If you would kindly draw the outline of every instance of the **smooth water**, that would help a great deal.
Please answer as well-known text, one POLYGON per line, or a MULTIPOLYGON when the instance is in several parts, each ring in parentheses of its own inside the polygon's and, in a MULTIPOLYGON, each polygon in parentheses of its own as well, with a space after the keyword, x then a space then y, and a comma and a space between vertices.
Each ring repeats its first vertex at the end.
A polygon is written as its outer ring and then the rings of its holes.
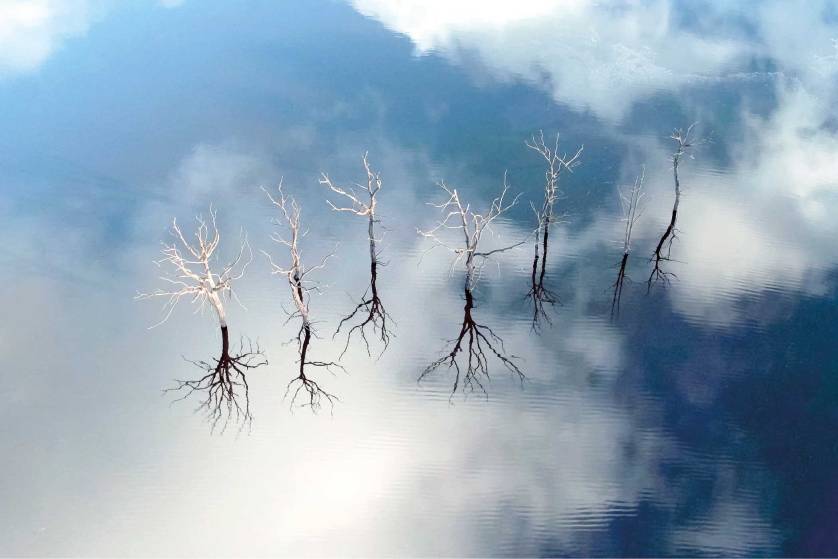
POLYGON ((838 555, 838 242, 838 5, 828 0, 795 5, 779 1, 500 2, 372 0, 297 2, 6 0, 0 4, 0 200, 2 329, 0 555, 838 555), (226 307, 232 340, 257 339, 270 364, 248 372, 253 426, 234 421, 212 434, 193 397, 181 402, 162 390, 202 372, 184 359, 218 359, 221 341, 211 308, 195 315, 186 299, 160 327, 162 301, 134 301, 135 294, 165 287, 154 264, 174 216, 189 235, 211 203, 218 213, 221 264, 235 254, 244 227, 255 257, 226 307), (330 211, 321 171, 343 185, 367 181, 360 159, 365 152, 381 176, 378 292, 394 325, 387 352, 371 337, 371 358, 357 336, 342 360, 345 371, 308 370, 339 402, 314 414, 282 397, 296 373, 298 318, 285 322, 292 302, 287 278, 272 274, 261 249, 285 266, 288 253, 269 239, 277 213, 259 188, 284 187, 303 207, 302 259, 312 267, 334 249, 308 307, 316 331, 310 359, 336 361, 346 338, 331 335, 369 286, 366 218, 330 211), (518 202, 480 242, 485 251, 527 240, 525 245, 490 256, 475 287, 472 318, 504 340, 494 346, 526 376, 523 382, 492 353, 471 394, 446 365, 417 381, 462 329, 464 264, 416 232, 433 227, 446 194, 434 184, 443 179, 480 214, 501 190, 505 171, 518 202), (541 129, 570 155, 584 144, 579 166, 562 174, 544 279, 556 300, 534 326, 531 300, 534 214, 543 197, 545 162, 523 143, 541 129), (654 249, 670 220, 674 197, 671 131, 695 123, 696 142, 678 164, 681 189, 676 227, 663 277, 648 284, 654 249), (619 188, 631 184, 645 168, 645 193, 633 234, 618 313, 611 305, 624 247, 619 188))

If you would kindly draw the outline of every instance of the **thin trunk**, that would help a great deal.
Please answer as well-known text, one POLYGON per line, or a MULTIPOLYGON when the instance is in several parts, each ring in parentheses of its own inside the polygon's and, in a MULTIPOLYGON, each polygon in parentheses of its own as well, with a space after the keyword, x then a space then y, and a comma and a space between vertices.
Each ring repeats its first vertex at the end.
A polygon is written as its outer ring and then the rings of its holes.
POLYGON ((612 318, 619 315, 619 310, 622 292, 625 276, 625 272, 629 255, 629 252, 625 251, 621 260, 617 281, 615 283, 615 289, 612 303, 611 314, 612 318))
POLYGON ((541 270, 540 268, 539 287, 543 286, 544 279, 546 271, 547 249, 548 245, 549 227, 549 220, 545 225, 543 235, 542 249, 541 270))
POLYGON ((299 378, 304 381, 306 378, 304 371, 306 362, 307 350, 309 346, 311 338, 311 328, 308 322, 305 322, 302 327, 303 333, 303 337, 300 349, 300 353, 299 378))
POLYGON ((221 325, 222 347, 222 359, 229 356, 229 340, 228 329, 226 325, 221 325))

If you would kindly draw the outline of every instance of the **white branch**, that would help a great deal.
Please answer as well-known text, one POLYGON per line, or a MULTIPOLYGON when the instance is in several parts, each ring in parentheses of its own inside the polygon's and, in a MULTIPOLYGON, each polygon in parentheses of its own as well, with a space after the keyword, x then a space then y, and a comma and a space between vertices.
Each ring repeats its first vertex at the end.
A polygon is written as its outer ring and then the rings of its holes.
POLYGON ((456 188, 450 188, 443 180, 436 185, 448 194, 448 199, 439 204, 428 204, 443 211, 443 217, 429 230, 416 230, 422 236, 430 239, 434 244, 428 251, 438 247, 444 248, 455 255, 451 270, 465 257, 467 285, 471 289, 479 277, 480 267, 474 261, 475 256, 485 259, 492 255, 513 249, 523 244, 526 240, 493 250, 482 252, 478 250, 481 238, 486 231, 492 232, 491 226, 494 221, 517 204, 520 194, 516 196, 510 201, 506 200, 509 186, 505 172, 502 192, 490 203, 489 209, 485 213, 479 214, 472 211, 470 205, 463 203, 456 188), (441 239, 438 234, 447 229, 461 230, 463 246, 457 247, 441 239))
POLYGON ((237 256, 218 273, 213 271, 212 264, 217 260, 214 256, 221 239, 216 222, 216 212, 211 206, 209 212, 210 218, 208 223, 201 215, 196 217, 197 227, 194 234, 195 241, 189 242, 175 219, 172 220, 171 234, 175 240, 170 244, 163 243, 163 258, 154 262, 158 266, 172 269, 168 274, 160 278, 172 286, 169 290, 159 289, 149 293, 140 293, 135 297, 140 300, 161 297, 167 298, 163 308, 164 315, 161 321, 151 327, 155 328, 169 319, 179 301, 186 296, 192 296, 191 303, 197 305, 196 312, 201 310, 208 301, 212 304, 221 326, 226 328, 226 315, 223 303, 223 297, 239 299, 233 290, 233 282, 242 278, 252 259, 252 251, 246 235, 242 229, 240 248, 237 256))
POLYGON ((268 252, 262 251, 268 259, 273 274, 278 274, 286 277, 291 289, 292 299, 299 315, 303 320, 305 326, 310 327, 311 323, 308 312, 308 300, 310 291, 319 289, 317 284, 305 279, 310 273, 324 268, 328 260, 335 255, 334 251, 326 255, 319 264, 311 268, 306 268, 302 262, 298 241, 305 233, 300 234, 301 224, 301 208, 293 197, 285 194, 280 180, 277 196, 273 195, 263 188, 270 201, 280 210, 281 219, 274 220, 274 225, 288 228, 288 238, 284 237, 278 233, 271 234, 271 239, 289 248, 290 264, 286 268, 276 264, 268 252))

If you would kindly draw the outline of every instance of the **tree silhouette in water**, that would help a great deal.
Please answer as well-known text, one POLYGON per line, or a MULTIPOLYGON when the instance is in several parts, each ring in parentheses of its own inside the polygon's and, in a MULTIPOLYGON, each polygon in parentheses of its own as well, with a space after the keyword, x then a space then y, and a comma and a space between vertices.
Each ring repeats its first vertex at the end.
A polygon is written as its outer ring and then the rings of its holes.
POLYGON ((696 124, 692 124, 684 131, 680 129, 674 131, 670 137, 678 144, 676 152, 672 155, 675 192, 675 196, 669 224, 657 244, 651 259, 653 267, 647 282, 647 291, 651 289, 653 284, 661 281, 665 284, 669 283, 672 277, 677 277, 674 273, 665 270, 666 263, 671 261, 671 252, 673 241, 677 239, 677 230, 676 225, 681 193, 681 189, 678 172, 680 160, 696 143, 691 134, 696 124))
POLYGON ((643 185, 645 170, 641 169, 641 173, 629 189, 620 189, 619 193, 622 211, 622 220, 625 224, 623 239, 623 253, 618 268, 619 269, 617 278, 613 285, 614 292, 612 297, 611 314, 612 319, 618 318, 624 282, 627 278, 626 270, 631 250, 631 239, 634 226, 640 218, 643 210, 641 203, 644 196, 643 185))
POLYGON ((505 202, 508 186, 505 176, 502 193, 493 200, 488 211, 483 214, 474 213, 468 204, 463 203, 457 190, 449 188, 443 181, 438 186, 448 194, 448 199, 440 204, 430 204, 441 210, 443 217, 431 230, 418 232, 435 243, 429 250, 438 247, 443 247, 455 255, 451 270, 462 260, 465 264, 465 268, 463 320, 457 337, 448 341, 449 349, 444 350, 444 354, 425 368, 419 376, 419 382, 445 365, 456 372, 451 397, 459 390, 463 392, 473 392, 476 388, 487 394, 483 382, 489 378, 489 359, 493 356, 511 373, 523 383, 525 375, 515 362, 516 356, 507 354, 503 341, 489 326, 477 322, 474 316, 475 305, 473 291, 487 260, 493 255, 507 251, 524 244, 527 240, 481 252, 479 245, 483 234, 491 229, 492 223, 517 203, 518 197, 505 202), (462 244, 451 244, 440 235, 446 230, 457 230, 462 236, 462 244))
POLYGON ((391 334, 391 320, 380 297, 377 285, 378 267, 384 265, 379 258, 380 254, 377 249, 377 239, 375 235, 375 224, 379 222, 376 212, 377 206, 377 195, 383 186, 380 174, 372 170, 365 152, 362 161, 367 177, 367 185, 355 184, 364 194, 357 194, 354 189, 337 186, 324 172, 321 176, 320 183, 350 202, 350 206, 338 206, 327 200, 333 210, 339 212, 348 212, 367 218, 370 265, 370 281, 367 289, 352 312, 341 320, 335 334, 339 333, 344 324, 351 324, 358 316, 360 321, 350 327, 341 356, 347 351, 353 334, 358 333, 364 342, 368 355, 371 355, 370 343, 367 334, 367 327, 371 330, 373 336, 379 340, 383 346, 380 355, 384 353, 389 345, 391 334))
POLYGON ((196 379, 177 380, 175 387, 165 390, 184 393, 177 401, 200 394, 200 403, 197 410, 205 413, 213 431, 220 425, 223 431, 231 419, 240 422, 242 428, 252 423, 247 375, 250 370, 268 364, 258 345, 240 340, 238 351, 231 351, 224 299, 236 298, 232 283, 242 278, 252 258, 252 252, 244 234, 236 257, 219 272, 214 272, 212 268, 217 260, 216 253, 221 239, 216 223, 216 212, 210 207, 208 223, 201 215, 196 218, 198 225, 192 242, 187 241, 175 219, 170 230, 175 240, 169 244, 164 243, 163 258, 155 262, 159 266, 167 269, 168 273, 160 278, 169 284, 169 288, 138 295, 138 299, 162 297, 167 299, 164 308, 164 317, 156 326, 168 320, 178 302, 186 296, 200 311, 209 302, 216 314, 221 331, 222 347, 220 356, 209 360, 189 361, 207 373, 196 379))
POLYGON ((325 390, 319 382, 312 377, 312 368, 325 370, 332 372, 333 367, 344 369, 339 363, 314 360, 310 357, 311 343, 317 336, 309 312, 310 293, 318 290, 317 283, 309 279, 310 274, 324 268, 326 263, 335 253, 330 253, 316 266, 307 268, 302 262, 298 244, 301 237, 305 236, 306 232, 301 232, 301 209, 294 198, 285 194, 280 183, 277 194, 272 196, 266 189, 265 192, 270 200, 279 210, 280 218, 274 220, 274 224, 287 230, 286 236, 275 231, 271 236, 272 240, 288 248, 291 263, 286 267, 278 266, 268 253, 263 251, 270 264, 273 274, 283 276, 287 279, 295 309, 289 313, 289 321, 296 318, 300 319, 300 326, 295 338, 298 352, 298 375, 287 384, 285 399, 290 395, 290 405, 292 409, 300 397, 304 400, 299 407, 308 407, 316 413, 327 402, 332 409, 338 399, 335 395, 325 390))
POLYGON ((537 227, 535 232, 534 255, 531 276, 531 287, 527 295, 533 305, 532 328, 538 331, 542 320, 551 323, 544 304, 552 306, 559 301, 557 295, 545 286, 545 281, 548 251, 548 243, 551 224, 558 220, 555 214, 555 204, 562 194, 559 188, 559 178, 563 168, 569 172, 580 163, 579 159, 584 146, 580 147, 573 156, 559 155, 559 134, 557 133, 553 147, 546 145, 543 133, 541 130, 538 136, 534 136, 526 143, 527 147, 539 154, 547 163, 545 174, 544 197, 540 207, 533 206, 537 221, 537 227))

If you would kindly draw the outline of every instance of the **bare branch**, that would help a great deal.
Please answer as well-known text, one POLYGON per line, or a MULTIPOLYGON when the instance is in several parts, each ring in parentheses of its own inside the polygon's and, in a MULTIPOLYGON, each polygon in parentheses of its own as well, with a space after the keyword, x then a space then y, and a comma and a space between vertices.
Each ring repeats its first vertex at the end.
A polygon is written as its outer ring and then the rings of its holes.
POLYGON ((211 208, 209 225, 202 216, 195 217, 198 224, 195 233, 195 243, 187 241, 177 221, 173 220, 171 230, 175 242, 163 244, 162 258, 154 263, 159 267, 170 269, 160 279, 170 285, 169 289, 158 289, 150 293, 139 293, 135 298, 139 300, 161 297, 166 299, 163 309, 164 316, 153 328, 167 321, 179 301, 184 297, 190 297, 192 303, 197 304, 200 311, 208 300, 215 310, 221 327, 226 325, 226 316, 223 299, 235 296, 232 283, 242 278, 252 259, 252 252, 246 234, 242 230, 240 246, 237 256, 219 272, 213 272, 212 265, 216 259, 215 252, 220 242, 220 235, 216 225, 216 211, 211 208))
POLYGON ((559 301, 558 296, 545 286, 545 282, 550 225, 556 221, 555 213, 555 204, 563 195, 559 188, 559 178, 563 169, 572 173, 573 169, 581 163, 579 159, 585 146, 581 146, 571 157, 566 154, 559 155, 559 144, 560 136, 557 132, 552 148, 545 143, 543 131, 539 131, 538 136, 533 135, 530 141, 525 142, 527 147, 539 154, 548 164, 545 171, 544 198, 540 208, 533 207, 537 223, 535 234, 534 254, 530 289, 527 295, 533 302, 533 311, 532 328, 537 332, 540 328, 542 319, 550 324, 550 318, 545 308, 546 303, 552 306, 559 301))
POLYGON ((615 320, 619 315, 621 299, 624 283, 627 278, 626 273, 627 265, 631 248, 631 239, 634 226, 642 215, 643 209, 641 202, 645 194, 643 190, 643 183, 645 176, 645 168, 641 167, 641 173, 630 188, 618 188, 622 212, 622 220, 625 224, 623 239, 623 253, 618 268, 618 276, 612 287, 614 291, 612 299, 611 318, 615 320))
POLYGON ((239 251, 232 261, 222 267, 220 272, 213 271, 212 267, 216 260, 215 254, 221 239, 216 222, 216 211, 210 206, 208 222, 201 215, 196 218, 197 226, 192 243, 188 241, 177 222, 173 219, 171 231, 174 241, 163 245, 163 258, 155 262, 160 267, 166 267, 169 273, 160 278, 170 287, 139 295, 136 299, 165 298, 164 317, 155 327, 169 319, 177 303, 186 296, 196 305, 196 311, 202 310, 208 300, 216 312, 222 336, 222 351, 220 356, 212 361, 189 361, 207 373, 197 380, 177 380, 175 387, 165 391, 182 391, 183 395, 177 401, 185 399, 197 392, 205 396, 197 409, 204 411, 213 431, 223 421, 222 432, 231 418, 241 422, 242 428, 252 422, 249 400, 249 386, 245 375, 248 370, 267 364, 263 351, 251 344, 246 351, 242 342, 238 355, 231 354, 223 298, 237 298, 232 283, 242 278, 252 259, 252 253, 246 234, 242 229, 239 251))
POLYGON ((653 269, 650 274, 647 283, 647 293, 651 288, 653 284, 662 281, 664 285, 668 284, 672 277, 678 277, 673 273, 665 270, 665 263, 671 261, 671 251, 673 242, 677 239, 678 232, 676 225, 681 193, 681 186, 678 173, 680 160, 691 148, 704 141, 695 139, 692 133, 697 123, 693 123, 686 130, 680 129, 674 130, 670 137, 677 143, 677 149, 672 155, 675 196, 669 224, 658 242, 650 260, 653 264, 653 269))
POLYGON ((479 214, 472 211, 470 205, 463 203, 456 188, 451 188, 443 181, 437 184, 449 197, 441 204, 429 204, 443 211, 443 217, 429 230, 418 230, 419 234, 431 240, 434 244, 431 248, 442 247, 455 255, 452 270, 461 259, 465 258, 467 288, 472 289, 480 275, 482 267, 489 256, 516 248, 525 242, 525 240, 488 251, 479 251, 479 244, 484 233, 492 231, 491 224, 517 204, 520 194, 509 201, 507 197, 509 186, 505 172, 502 192, 491 201, 489 208, 486 212, 479 214), (440 238, 441 233, 447 229, 459 230, 462 236, 462 245, 458 247, 440 238), (482 257, 481 261, 475 261, 475 257, 482 257))
POLYGON ((301 208, 294 198, 284 193, 281 181, 276 195, 271 195, 267 190, 263 189, 271 202, 279 209, 280 219, 274 220, 274 225, 288 229, 284 236, 277 232, 271 236, 274 241, 288 248, 290 262, 286 268, 276 264, 268 253, 263 251, 269 262, 273 274, 277 274, 286 277, 296 311, 290 314, 288 318, 299 317, 302 321, 296 337, 299 357, 299 374, 288 383, 285 396, 291 395, 290 405, 292 409, 303 391, 307 396, 306 402, 299 405, 303 407, 310 407, 313 412, 318 411, 324 401, 333 406, 338 397, 329 393, 306 374, 306 366, 323 368, 330 370, 332 366, 342 368, 338 363, 308 360, 308 353, 311 341, 314 336, 314 327, 309 314, 310 292, 318 290, 318 284, 305 279, 309 273, 322 269, 335 252, 326 255, 319 264, 311 268, 306 268, 302 262, 298 241, 301 237, 301 208))
POLYGON ((489 370, 489 358, 492 356, 503 365, 505 369, 519 379, 522 384, 527 378, 515 362, 516 356, 506 354, 503 341, 489 326, 478 323, 473 316, 474 302, 473 295, 470 289, 466 286, 464 313, 459 333, 455 339, 449 341, 451 349, 424 369, 417 380, 420 382, 445 365, 456 373, 450 399, 459 391, 466 393, 470 393, 478 389, 488 397, 483 381, 490 379, 489 370))
POLYGON ((420 234, 434 241, 434 247, 442 246, 455 255, 451 270, 461 259, 465 260, 466 271, 464 291, 465 301, 463 320, 457 337, 449 341, 452 349, 425 368, 419 376, 419 382, 444 365, 456 372, 451 397, 458 391, 471 392, 477 389, 486 394, 482 379, 489 379, 489 357, 493 356, 523 383, 525 376, 515 362, 515 356, 506 355, 502 339, 489 327, 476 321, 472 313, 474 306, 473 291, 483 266, 490 256, 514 249, 524 243, 528 239, 488 251, 479 251, 482 234, 491 231, 491 224, 518 203, 518 195, 510 201, 506 198, 509 187, 505 172, 502 192, 491 203, 488 210, 481 214, 473 212, 468 204, 463 203, 457 190, 441 182, 437 184, 449 196, 443 203, 431 205, 441 210, 443 216, 434 227, 426 231, 419 230, 420 234), (454 246, 440 239, 439 235, 446 229, 459 230, 462 235, 462 245, 454 246))
POLYGON ((377 285, 378 268, 380 264, 374 225, 378 222, 376 213, 378 192, 382 189, 382 180, 379 172, 373 171, 368 161, 368 152, 361 158, 367 177, 367 183, 364 189, 367 200, 361 201, 353 190, 336 186, 324 172, 321 176, 320 183, 326 186, 332 191, 350 200, 352 207, 337 207, 330 201, 326 200, 333 210, 341 212, 347 211, 363 217, 367 217, 370 266, 370 283, 360 302, 351 313, 341 320, 333 338, 339 333, 344 324, 352 321, 359 313, 362 318, 361 322, 351 327, 348 332, 341 358, 348 349, 353 334, 358 333, 364 342, 367 353, 371 355, 370 345, 366 333, 366 328, 370 327, 374 336, 379 339, 383 347, 379 358, 389 346, 391 332, 390 325, 391 321, 381 300, 377 285))

